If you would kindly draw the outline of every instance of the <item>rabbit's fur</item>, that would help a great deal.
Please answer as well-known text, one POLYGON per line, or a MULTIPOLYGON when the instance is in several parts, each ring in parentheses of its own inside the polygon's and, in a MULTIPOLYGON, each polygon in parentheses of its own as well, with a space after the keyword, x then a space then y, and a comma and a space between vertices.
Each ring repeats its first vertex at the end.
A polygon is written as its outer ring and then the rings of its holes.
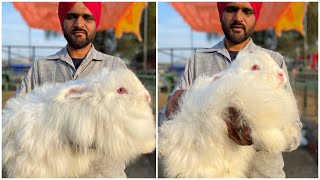
POLYGON ((298 118, 298 112, 294 96, 285 87, 288 78, 271 57, 266 52, 246 53, 240 52, 235 60, 231 64, 229 68, 222 72, 211 77, 201 77, 195 80, 195 82, 185 93, 180 100, 179 105, 180 108, 171 120, 166 121, 159 129, 159 153, 164 162, 165 170, 165 174, 169 177, 246 177, 249 162, 251 161, 256 149, 272 152, 280 152, 286 150, 288 144, 292 142, 299 132, 294 128, 294 122, 298 118), (240 119, 240 124, 245 124, 251 128, 252 146, 242 146, 238 145, 228 137, 227 128, 224 119, 227 119, 227 107, 234 107, 241 112, 240 119))
POLYGON ((92 169, 91 164, 95 161, 105 162, 122 162, 127 163, 141 154, 151 152, 155 147, 155 122, 150 105, 150 95, 134 73, 127 69, 111 71, 105 69, 84 79, 58 84, 48 84, 35 88, 31 93, 24 96, 10 99, 7 103, 2 116, 3 123, 2 140, 3 165, 7 171, 9 177, 78 177, 85 176, 92 169))

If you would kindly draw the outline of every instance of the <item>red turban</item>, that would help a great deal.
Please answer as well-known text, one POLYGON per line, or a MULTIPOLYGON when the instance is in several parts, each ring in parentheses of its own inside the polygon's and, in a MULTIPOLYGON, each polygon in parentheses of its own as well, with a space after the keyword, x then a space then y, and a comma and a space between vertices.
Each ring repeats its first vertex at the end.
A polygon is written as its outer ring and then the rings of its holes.
MULTIPOLYGON (((258 20, 260 12, 262 6, 262 2, 249 2, 252 7, 254 11, 254 14, 256 18, 256 22, 258 20)), ((227 4, 231 2, 217 2, 218 11, 219 11, 220 20, 221 20, 222 14, 224 10, 224 9, 227 5, 227 4)))
MULTIPOLYGON (((82 2, 90 11, 94 17, 94 19, 96 23, 96 28, 97 30, 100 21, 101 13, 101 2, 82 2)), ((74 4, 78 2, 59 2, 58 10, 58 14, 61 25, 62 27, 63 25, 64 19, 67 14, 74 5, 74 4)))

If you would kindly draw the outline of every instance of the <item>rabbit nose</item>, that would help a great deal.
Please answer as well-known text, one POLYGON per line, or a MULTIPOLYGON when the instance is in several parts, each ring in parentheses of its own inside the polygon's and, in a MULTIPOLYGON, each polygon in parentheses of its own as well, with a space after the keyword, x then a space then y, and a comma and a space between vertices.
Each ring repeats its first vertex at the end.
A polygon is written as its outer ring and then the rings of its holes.
POLYGON ((151 98, 149 94, 146 94, 145 96, 146 100, 150 105, 151 102, 151 98))
POLYGON ((284 79, 284 73, 282 72, 278 72, 278 78, 282 80, 284 79))

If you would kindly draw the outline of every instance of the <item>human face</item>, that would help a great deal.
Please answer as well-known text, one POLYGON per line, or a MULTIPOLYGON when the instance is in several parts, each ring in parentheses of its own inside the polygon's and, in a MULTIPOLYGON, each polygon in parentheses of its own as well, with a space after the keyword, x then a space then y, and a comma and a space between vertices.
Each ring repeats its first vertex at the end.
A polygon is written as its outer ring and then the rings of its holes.
POLYGON ((254 13, 254 11, 249 2, 231 2, 226 6, 223 12, 221 20, 222 28, 224 32, 227 41, 228 41, 234 44, 239 44, 247 40, 251 35, 255 26, 256 20, 254 13))
POLYGON ((94 19, 94 17, 88 8, 82 3, 78 2, 72 7, 65 17, 63 25, 63 32, 69 46, 74 49, 81 49, 89 45, 92 41, 95 36, 96 30, 96 23, 94 19))

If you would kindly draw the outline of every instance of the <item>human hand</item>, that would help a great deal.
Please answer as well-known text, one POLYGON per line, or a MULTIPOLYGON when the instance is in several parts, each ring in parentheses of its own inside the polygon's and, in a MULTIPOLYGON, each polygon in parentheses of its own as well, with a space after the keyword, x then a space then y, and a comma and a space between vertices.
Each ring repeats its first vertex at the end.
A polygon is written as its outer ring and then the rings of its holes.
POLYGON ((245 146, 248 145, 252 145, 252 139, 250 135, 251 129, 247 126, 246 125, 240 126, 239 117, 240 113, 237 109, 233 107, 229 107, 228 110, 228 119, 225 119, 225 120, 227 127, 228 133, 228 137, 238 144, 239 145, 245 146))
POLYGON ((165 114, 167 116, 165 117, 170 117, 179 107, 178 103, 180 98, 185 90, 178 90, 169 98, 165 114))

